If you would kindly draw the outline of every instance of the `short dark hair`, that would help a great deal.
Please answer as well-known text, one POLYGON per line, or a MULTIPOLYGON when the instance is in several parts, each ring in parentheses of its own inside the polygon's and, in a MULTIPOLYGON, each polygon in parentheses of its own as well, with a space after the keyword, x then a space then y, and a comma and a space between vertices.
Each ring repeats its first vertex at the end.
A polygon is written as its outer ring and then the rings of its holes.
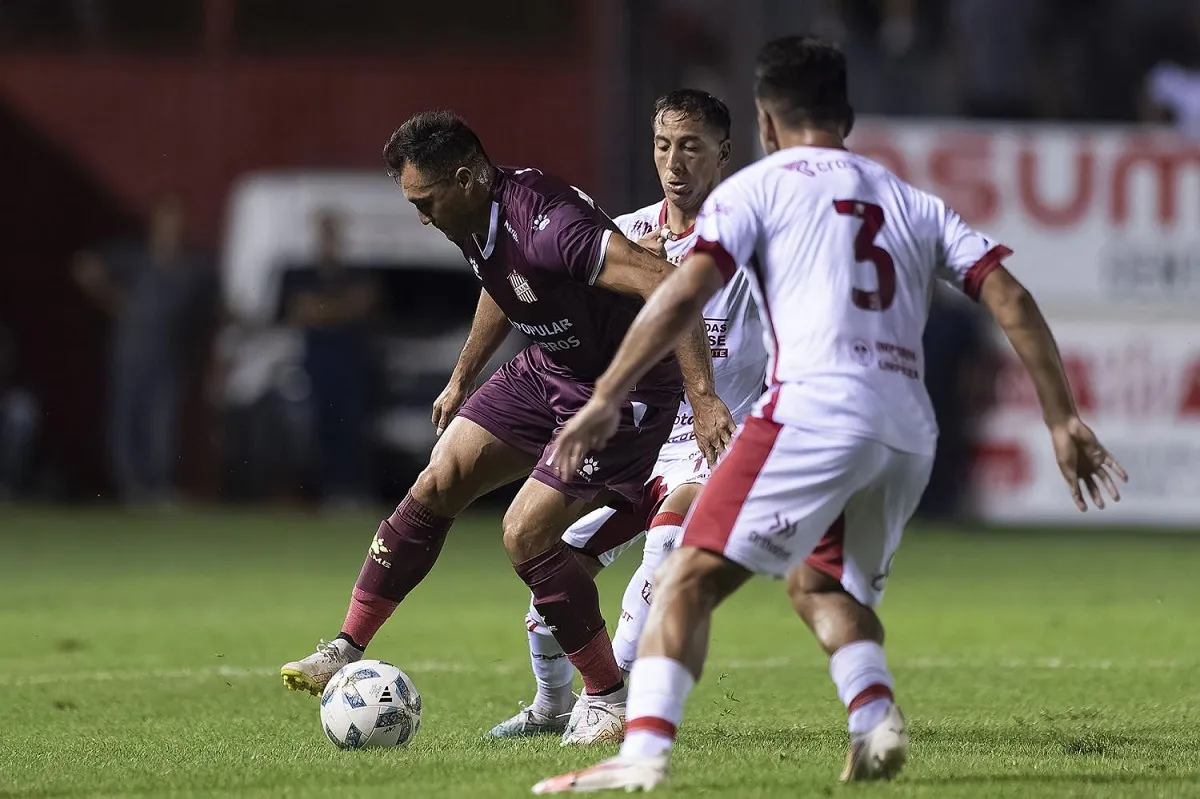
POLYGON ((416 113, 394 131, 383 150, 383 156, 389 176, 397 180, 405 165, 410 163, 423 173, 439 179, 449 177, 461 166, 477 166, 489 162, 480 140, 463 119, 453 112, 445 109, 416 113))
POLYGON ((754 90, 756 98, 768 105, 780 116, 782 122, 790 127, 840 125, 846 133, 854 120, 854 113, 848 99, 846 58, 837 46, 812 36, 789 36, 770 41, 762 47, 756 61, 754 90))
POLYGON ((659 97, 654 104, 652 124, 656 124, 664 112, 678 112, 688 119, 698 119, 721 135, 722 140, 730 138, 731 128, 731 115, 725 103, 715 96, 705 91, 694 89, 678 89, 659 97))

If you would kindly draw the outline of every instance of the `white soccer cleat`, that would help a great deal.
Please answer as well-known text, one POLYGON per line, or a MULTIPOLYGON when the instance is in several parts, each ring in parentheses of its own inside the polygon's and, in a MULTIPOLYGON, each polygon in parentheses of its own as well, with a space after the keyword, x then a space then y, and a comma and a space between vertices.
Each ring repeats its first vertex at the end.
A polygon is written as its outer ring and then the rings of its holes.
POLYGON ((852 736, 845 767, 840 778, 841 782, 852 782, 878 780, 889 780, 896 776, 907 762, 909 747, 909 740, 905 719, 897 707, 893 704, 882 721, 867 733, 852 736))
POLYGON ((606 697, 592 697, 581 693, 574 707, 561 741, 561 746, 619 743, 624 739, 626 716, 626 705, 625 701, 615 702, 607 701, 606 697))
POLYGON ((306 691, 315 696, 320 695, 332 676, 345 666, 361 659, 363 653, 341 638, 330 642, 321 640, 315 652, 302 660, 287 663, 280 669, 285 687, 291 690, 306 691))
POLYGON ((533 707, 524 707, 518 714, 498 724, 489 731, 488 736, 496 738, 517 738, 532 737, 550 734, 561 735, 567 727, 568 723, 565 716, 548 715, 540 712, 533 707))
POLYGON ((639 790, 650 791, 666 779, 668 767, 668 758, 666 754, 650 757, 618 756, 604 761, 587 769, 546 779, 533 786, 533 794, 545 794, 610 790, 622 790, 629 792, 639 790))

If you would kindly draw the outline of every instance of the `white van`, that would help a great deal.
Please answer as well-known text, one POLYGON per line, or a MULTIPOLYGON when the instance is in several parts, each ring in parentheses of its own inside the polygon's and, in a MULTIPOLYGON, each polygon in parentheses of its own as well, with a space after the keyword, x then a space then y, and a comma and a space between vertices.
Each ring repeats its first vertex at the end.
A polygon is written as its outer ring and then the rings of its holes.
MULTIPOLYGON (((303 334, 281 324, 281 290, 288 267, 311 262, 315 249, 315 216, 326 209, 341 215, 344 256, 347 266, 372 270, 383 287, 385 297, 381 328, 371 344, 380 382, 378 410, 370 426, 377 444, 424 459, 436 439, 430 420, 431 403, 445 385, 467 335, 480 287, 460 251, 437 230, 425 228, 394 182, 381 171, 311 172, 307 171, 252 173, 234 185, 229 203, 222 263, 222 286, 225 306, 232 320, 221 345, 227 367, 222 399, 229 406, 247 406, 274 389, 292 397, 304 394, 305 384, 298 376, 303 356, 303 334)), ((510 357, 524 342, 515 335, 487 371, 510 357)))

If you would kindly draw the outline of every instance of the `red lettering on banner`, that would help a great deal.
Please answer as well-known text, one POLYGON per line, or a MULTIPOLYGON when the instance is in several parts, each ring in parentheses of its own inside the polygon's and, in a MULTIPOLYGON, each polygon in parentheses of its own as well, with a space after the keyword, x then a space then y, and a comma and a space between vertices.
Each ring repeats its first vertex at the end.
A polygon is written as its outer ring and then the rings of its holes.
POLYGON ((963 216, 977 224, 986 224, 996 216, 1000 207, 1000 194, 993 180, 991 166, 993 156, 990 138, 983 134, 957 134, 941 137, 937 145, 929 154, 929 176, 939 188, 946 202, 963 216))
POLYGON ((912 178, 909 173, 906 159, 898 147, 886 136, 876 136, 868 133, 860 137, 856 136, 853 152, 876 161, 886 167, 904 181, 911 182, 912 178))
POLYGON ((1180 416, 1200 415, 1200 358, 1191 362, 1184 384, 1183 399, 1179 410, 1180 416))
POLYGON ((1089 143, 1085 141, 1082 148, 1075 156, 1075 171, 1074 190, 1068 202, 1050 206, 1039 194, 1037 177, 1039 156, 1038 151, 1028 143, 1023 146, 1018 157, 1018 187, 1020 202, 1030 216, 1039 223, 1048 227, 1064 227, 1077 224, 1088 210, 1094 191, 1093 185, 1094 157, 1089 143))
MULTIPOLYGON (((997 378, 997 398, 1000 406, 1005 407, 1027 409, 1039 409, 1039 405, 1035 388, 1020 360, 1015 355, 1005 356, 997 378)), ((1089 360, 1085 356, 1074 354, 1066 354, 1062 356, 1064 369, 1080 412, 1094 410, 1096 406, 1095 393, 1092 380, 1089 360)))
POLYGON ((1089 360, 1083 355, 1065 355, 1063 359, 1063 366, 1078 407, 1080 411, 1093 411, 1096 407, 1095 394, 1089 360))
POLYGON ((984 490, 999 488, 1006 489, 1021 488, 1032 481, 1032 473, 1028 453, 1019 442, 978 442, 973 445, 972 450, 976 483, 984 490))
POLYGON ((1028 136, 1018 148, 1001 147, 1002 137, 1012 134, 970 131, 936 134, 921 126, 910 135, 879 127, 855 133, 851 149, 885 165, 901 178, 940 195, 971 224, 986 225, 1007 212, 1019 212, 1033 222, 1053 230, 1077 225, 1090 214, 1102 215, 1107 224, 1117 227, 1126 226, 1144 193, 1135 190, 1143 174, 1154 181, 1148 192, 1157 223, 1164 228, 1200 220, 1180 220, 1180 183, 1189 172, 1200 176, 1200 146, 1172 137, 1128 136, 1102 148, 1088 136, 1061 137, 1068 143, 1065 153, 1057 146, 1048 151, 1036 135, 1028 136), (1064 158, 1072 175, 1066 180, 1054 181, 1072 188, 1062 201, 1050 201, 1042 194, 1040 174, 1046 170, 1052 153, 1056 163, 1064 158))
POLYGON ((1001 407, 1019 409, 1037 408, 1038 404, 1034 387, 1019 359, 1014 355, 1005 355, 1000 362, 995 384, 997 404, 1001 407))
POLYGON ((1111 221, 1116 224, 1126 223, 1130 212, 1129 205, 1130 194, 1129 183, 1130 173, 1137 167, 1152 167, 1155 171, 1158 189, 1157 206, 1158 222, 1164 226, 1175 225, 1177 214, 1177 180, 1186 167, 1200 165, 1200 148, 1179 149, 1166 151, 1149 142, 1133 141, 1129 146, 1114 162, 1111 179, 1111 221))
MULTIPOLYGON (((1183 362, 1163 357, 1145 342, 1133 342, 1085 353, 1074 352, 1063 355, 1064 368, 1081 412, 1116 414, 1132 419, 1158 419, 1200 417, 1200 355, 1183 362)), ((1013 354, 1003 357, 996 379, 998 407, 1023 412, 1040 412, 1035 390, 1021 362, 1013 354)))

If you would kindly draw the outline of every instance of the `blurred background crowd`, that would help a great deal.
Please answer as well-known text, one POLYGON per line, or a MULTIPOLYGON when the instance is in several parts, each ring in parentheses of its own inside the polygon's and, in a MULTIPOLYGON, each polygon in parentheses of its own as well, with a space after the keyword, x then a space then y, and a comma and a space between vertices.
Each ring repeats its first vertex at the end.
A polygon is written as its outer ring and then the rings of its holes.
MULTIPOLYGON (((476 126, 496 161, 544 167, 585 188, 614 216, 660 197, 650 157, 648 116, 655 95, 683 86, 712 90, 734 110, 737 166, 758 157, 748 73, 756 49, 770 36, 808 30, 842 42, 851 63, 851 91, 862 129, 852 142, 919 184, 940 191, 973 222, 1004 237, 1030 272, 1017 271, 1066 327, 1068 368, 1091 410, 1145 444, 1161 426, 1170 446, 1130 456, 1151 474, 1200 465, 1200 436, 1184 435, 1200 410, 1200 375, 1189 311, 1200 297, 1194 136, 1200 137, 1200 3, 1184 0, 545 0, 408 3, 387 0, 0 0, 0 157, 4 165, 4 244, 0 269, 0 499, 116 502, 160 507, 191 501, 297 503, 352 508, 398 498, 433 444, 428 407, 443 385, 467 331, 479 286, 455 249, 421 226, 380 167, 379 153, 391 130, 413 111, 451 106, 476 126)), ((931 516, 1012 515, 1021 502, 1036 509, 1046 466, 1036 460, 1028 404, 985 320, 967 303, 938 294, 926 339, 928 381, 942 425, 942 451, 923 511, 931 516)), ((1195 508, 1196 484, 1157 482, 1156 508, 1178 501, 1182 518, 1195 508)))

